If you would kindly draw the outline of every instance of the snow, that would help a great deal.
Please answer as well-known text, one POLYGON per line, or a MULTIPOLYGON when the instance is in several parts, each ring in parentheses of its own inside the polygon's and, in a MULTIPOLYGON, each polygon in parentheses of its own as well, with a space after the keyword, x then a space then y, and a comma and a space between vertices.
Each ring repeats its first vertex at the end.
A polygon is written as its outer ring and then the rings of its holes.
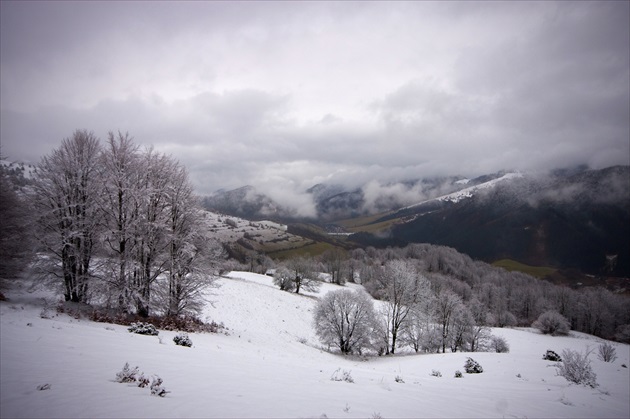
POLYGON ((613 363, 605 363, 590 355, 599 386, 594 388, 571 384, 557 375, 553 362, 541 360, 547 348, 560 353, 566 348, 582 351, 596 348, 601 339, 573 332, 567 337, 544 336, 531 329, 492 329, 493 334, 506 337, 511 349, 509 353, 402 354, 395 356, 367 358, 345 357, 327 352, 316 338, 312 324, 313 309, 319 297, 340 287, 325 283, 318 291, 299 295, 278 291, 270 277, 243 272, 233 272, 219 280, 221 287, 215 290, 203 314, 204 319, 225 323, 227 334, 188 334, 194 343, 192 348, 176 346, 172 340, 177 332, 161 331, 159 337, 130 334, 124 326, 90 322, 43 308, 44 300, 50 307, 57 299, 47 291, 28 292, 27 284, 19 284, 5 293, 9 301, 0 302, 0 416, 7 417, 332 417, 516 417, 630 417, 630 374, 621 364, 629 365, 629 345, 616 344, 618 359, 613 363), (149 390, 113 381, 126 362, 149 375, 159 375, 169 393, 163 398, 151 396, 149 390), (481 363, 485 373, 454 378, 454 371, 461 370, 469 355, 481 363), (330 380, 337 370, 350 372, 355 383, 330 380), (431 377, 432 370, 440 370, 442 378, 431 377), (50 384, 50 390, 36 390, 42 384, 50 384), (395 382, 398 375, 405 383, 395 382))
MULTIPOLYGON (((432 201, 439 201, 456 203, 464 199, 471 197, 480 190, 489 189, 494 187, 499 183, 511 179, 523 177, 523 174, 518 172, 511 173, 508 173, 502 176, 483 183, 459 190, 455 192, 408 206, 401 210, 412 208, 432 201)), ((469 182, 458 181, 457 183, 465 184, 469 182)))
POLYGON ((301 237, 287 232, 288 226, 286 225, 267 220, 259 221, 251 221, 210 211, 205 211, 205 223, 209 230, 217 240, 224 243, 229 242, 234 242, 248 238, 251 246, 256 249, 263 248, 268 251, 278 251, 303 246, 310 241, 301 237))

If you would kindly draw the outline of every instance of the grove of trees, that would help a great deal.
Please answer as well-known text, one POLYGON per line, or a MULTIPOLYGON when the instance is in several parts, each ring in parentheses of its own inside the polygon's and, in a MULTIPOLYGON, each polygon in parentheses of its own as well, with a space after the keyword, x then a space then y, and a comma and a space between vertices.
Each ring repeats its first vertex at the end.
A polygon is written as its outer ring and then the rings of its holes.
POLYGON ((145 318, 154 312, 171 316, 195 314, 203 301, 203 289, 212 285, 218 261, 222 258, 223 248, 209 236, 185 169, 173 158, 150 149, 140 149, 128 134, 110 133, 105 146, 90 131, 78 130, 49 155, 42 158, 29 200, 32 204, 35 231, 40 253, 36 261, 37 269, 47 277, 58 278, 66 301, 85 303, 99 302, 125 313, 134 313, 145 318))
MULTIPOLYGON (((623 342, 630 342, 630 299, 601 287, 588 287, 577 289, 552 284, 518 272, 512 272, 473 260, 451 248, 426 244, 412 244, 402 248, 375 249, 370 247, 349 252, 338 271, 346 275, 345 279, 335 278, 335 283, 358 282, 376 299, 375 318, 376 324, 370 326, 373 331, 368 347, 380 353, 394 353, 400 347, 409 347, 418 352, 504 350, 507 346, 491 335, 489 327, 533 326, 543 333, 568 333, 569 329, 623 342)), ((328 254, 322 262, 313 257, 313 262, 325 271, 328 254)))

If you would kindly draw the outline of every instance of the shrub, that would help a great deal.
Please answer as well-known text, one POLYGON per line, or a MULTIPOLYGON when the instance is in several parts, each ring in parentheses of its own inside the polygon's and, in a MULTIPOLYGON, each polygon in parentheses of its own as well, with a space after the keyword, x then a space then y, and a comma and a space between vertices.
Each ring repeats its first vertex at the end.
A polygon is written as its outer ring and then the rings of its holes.
POLYGON ((343 370, 342 372, 340 368, 336 369, 338 370, 335 370, 331 377, 331 381, 344 381, 350 383, 354 383, 354 379, 351 375, 351 371, 343 370))
POLYGON ((176 345, 188 347, 192 347, 192 342, 188 335, 186 333, 182 333, 175 336, 173 339, 176 345))
POLYGON ((140 374, 140 377, 138 377, 137 382, 137 386, 141 388, 144 388, 149 385, 149 380, 144 374, 140 374))
POLYGON ((133 322, 128 328, 128 332, 144 335, 149 335, 156 336, 160 333, 155 327, 155 326, 149 323, 137 322, 133 322))
POLYGON ((552 336, 561 335, 567 335, 570 329, 570 325, 567 319, 556 311, 550 310, 540 315, 537 320, 532 323, 532 327, 537 328, 542 334, 551 334, 552 336))
POLYGON ((463 378, 463 375, 461 371, 457 370, 458 371, 455 371, 454 377, 457 378, 463 378))
POLYGON ((616 349, 613 344, 609 343, 610 342, 606 342, 599 345, 598 350, 598 357, 601 361, 608 362, 614 362, 617 358, 616 353, 616 349))
POLYGON ((593 372, 589 358, 590 352, 580 353, 573 350, 565 349, 562 354, 563 361, 557 364, 558 374, 571 382, 589 386, 593 388, 597 386, 596 379, 596 374, 593 372))
POLYGON ((129 364, 126 362, 122 370, 116 374, 116 381, 120 383, 125 383, 134 382, 138 379, 135 377, 139 374, 139 370, 137 366, 130 370, 129 364))
POLYGON ((468 357, 466 362, 465 363, 464 368, 466 373, 470 374, 477 373, 482 373, 483 369, 481 365, 476 361, 472 358, 468 357))
POLYGON ((438 377, 442 377, 442 375, 440 371, 438 370, 432 370, 431 376, 438 377))
POLYGON ((395 382, 400 383, 404 383, 404 382, 403 378, 399 375, 398 374, 395 378, 395 382))
POLYGON ((150 388, 152 396, 153 395, 155 395, 160 397, 164 397, 168 392, 162 385, 163 381, 159 376, 155 376, 152 381, 150 388))
POLYGON ((562 358, 555 352, 551 350, 547 350, 545 354, 543 355, 543 359, 546 360, 557 362, 561 362, 562 360, 562 358))
POLYGON ((492 336, 491 339, 491 348, 497 353, 508 353, 509 351, 509 346, 505 338, 498 336, 492 336))

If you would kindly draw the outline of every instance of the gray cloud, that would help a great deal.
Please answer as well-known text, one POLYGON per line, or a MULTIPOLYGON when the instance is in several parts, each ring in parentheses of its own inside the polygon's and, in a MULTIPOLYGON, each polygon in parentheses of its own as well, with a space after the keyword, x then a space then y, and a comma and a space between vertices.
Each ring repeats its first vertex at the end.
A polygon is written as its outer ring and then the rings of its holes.
POLYGON ((138 142, 171 154, 186 165, 200 194, 249 184, 308 213, 311 209, 304 190, 317 183, 328 182, 354 187, 369 184, 368 191, 385 190, 411 201, 423 192, 391 186, 397 182, 424 176, 455 175, 474 176, 503 169, 540 170, 583 163, 595 167, 630 163, 630 35, 628 2, 411 2, 407 3, 213 2, 1 2, 0 96, 2 154, 17 160, 37 161, 78 128, 88 128, 104 139, 109 130, 128 131, 138 142))

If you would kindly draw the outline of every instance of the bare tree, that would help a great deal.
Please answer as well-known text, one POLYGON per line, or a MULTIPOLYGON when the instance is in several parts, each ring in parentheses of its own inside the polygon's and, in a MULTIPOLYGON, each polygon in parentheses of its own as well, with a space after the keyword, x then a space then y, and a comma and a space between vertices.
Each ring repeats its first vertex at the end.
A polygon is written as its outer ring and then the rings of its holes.
POLYGON ((454 313, 453 318, 450 336, 450 346, 452 352, 457 352, 458 349, 463 349, 469 340, 474 328, 475 324, 471 311, 461 303, 456 309, 454 313))
POLYGON ((354 291, 346 289, 328 292, 316 306, 314 319, 316 334, 326 345, 338 347, 342 353, 347 354, 356 351, 360 353, 362 349, 370 347, 370 338, 373 332, 375 321, 372 298, 366 293, 361 291, 354 291))
POLYGON ((461 298, 448 288, 444 288, 436 296, 435 313, 436 319, 441 328, 441 342, 442 352, 445 353, 446 348, 453 334, 453 325, 455 322, 456 313, 462 304, 461 298))
POLYGON ((97 221, 100 217, 100 207, 96 204, 100 194, 102 182, 100 176, 99 155, 101 150, 99 141, 92 133, 85 130, 76 130, 72 137, 63 140, 61 146, 43 158, 38 168, 38 176, 34 188, 34 204, 37 215, 38 237, 45 251, 54 256, 46 272, 61 278, 63 283, 65 300, 75 302, 87 302, 89 281, 92 275, 91 266, 98 229, 97 221))
POLYGON ((293 276, 294 287, 295 293, 299 293, 302 288, 308 291, 316 291, 319 287, 321 283, 316 277, 313 266, 312 260, 302 257, 294 257, 287 260, 285 263, 287 269, 292 272, 293 276))
POLYGON ((133 296, 132 281, 134 269, 133 257, 137 243, 137 230, 140 217, 140 155, 138 149, 130 136, 119 132, 116 136, 110 131, 106 149, 103 154, 104 178, 104 189, 101 206, 104 215, 103 219, 104 227, 103 240, 109 264, 109 270, 106 274, 116 298, 119 309, 126 312, 133 306, 133 296))
POLYGON ((345 251, 339 248, 334 248, 325 251, 321 256, 321 260, 325 267, 327 272, 331 275, 331 282, 342 286, 345 282, 346 261, 348 257, 345 251))
POLYGON ((416 353, 421 350, 430 351, 432 346, 430 342, 435 329, 433 310, 434 302, 430 295, 423 299, 413 306, 412 310, 409 314, 408 320, 401 330, 401 342, 412 347, 416 353))
POLYGON ((273 276, 273 281, 275 285, 279 287, 281 291, 293 291, 295 287, 294 278, 293 273, 283 266, 279 266, 281 267, 277 268, 273 276))
POLYGON ((216 241, 209 239, 207 230, 203 226, 201 213, 186 171, 183 167, 178 167, 173 174, 170 190, 168 237, 168 262, 167 267, 169 280, 168 289, 169 300, 168 315, 182 315, 186 310, 198 311, 202 290, 213 284, 219 267, 220 260, 225 258, 225 251, 216 241))
POLYGON ((394 259, 386 263, 381 275, 380 281, 383 285, 385 292, 384 296, 385 304, 383 308, 384 321, 386 325, 385 329, 387 345, 386 353, 395 353, 396 346, 399 332, 405 325, 413 308, 424 298, 428 297, 429 284, 427 280, 418 273, 414 265, 407 261, 394 259))
POLYGON ((138 181, 137 189, 139 193, 136 201, 138 209, 138 221, 135 227, 136 235, 133 255, 134 271, 132 275, 132 290, 136 311, 139 315, 145 317, 149 316, 151 285, 164 271, 169 259, 165 256, 169 243, 168 224, 171 205, 172 189, 171 185, 177 178, 177 163, 170 157, 156 153, 151 148, 139 156, 138 181))

